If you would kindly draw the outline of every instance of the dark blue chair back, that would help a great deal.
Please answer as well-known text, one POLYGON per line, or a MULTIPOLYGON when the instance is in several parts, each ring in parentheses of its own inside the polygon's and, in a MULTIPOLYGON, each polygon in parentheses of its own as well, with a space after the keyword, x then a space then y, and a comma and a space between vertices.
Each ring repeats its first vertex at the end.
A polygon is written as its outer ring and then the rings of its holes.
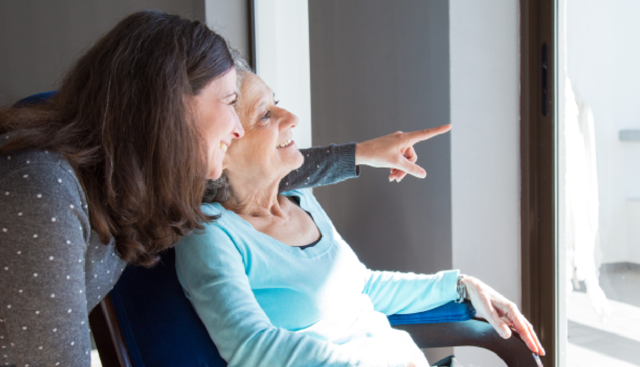
POLYGON ((54 96, 58 94, 58 91, 47 91, 49 92, 44 92, 32 95, 28 97, 22 99, 15 103, 14 106, 17 107, 28 105, 34 105, 43 103, 48 100, 54 96))
POLYGON ((148 366, 198 366, 223 367, 228 364, 221 358, 204 325, 199 318, 189 301, 185 296, 177 278, 175 267, 175 251, 170 249, 162 254, 161 263, 150 269, 134 266, 127 267, 110 295, 122 334, 128 350, 131 361, 135 367, 148 366))

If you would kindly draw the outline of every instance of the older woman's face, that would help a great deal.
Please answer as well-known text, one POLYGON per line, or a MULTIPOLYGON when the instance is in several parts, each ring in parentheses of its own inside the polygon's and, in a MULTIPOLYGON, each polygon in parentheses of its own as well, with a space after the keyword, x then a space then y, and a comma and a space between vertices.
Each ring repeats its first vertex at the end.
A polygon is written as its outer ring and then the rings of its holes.
POLYGON ((239 139, 244 133, 234 107, 237 100, 237 78, 235 68, 231 70, 211 82, 192 98, 192 108, 195 115, 196 122, 207 145, 206 150, 208 165, 207 178, 218 179, 222 173, 224 156, 233 139, 239 139))
POLYGON ((298 168, 303 164, 304 159, 292 139, 292 129, 298 124, 298 118, 287 110, 278 107, 272 90, 255 74, 247 73, 242 77, 241 97, 236 107, 237 112, 245 132, 244 138, 236 142, 229 150, 225 159, 225 166, 229 172, 252 176, 257 179, 280 179, 294 169, 298 168))

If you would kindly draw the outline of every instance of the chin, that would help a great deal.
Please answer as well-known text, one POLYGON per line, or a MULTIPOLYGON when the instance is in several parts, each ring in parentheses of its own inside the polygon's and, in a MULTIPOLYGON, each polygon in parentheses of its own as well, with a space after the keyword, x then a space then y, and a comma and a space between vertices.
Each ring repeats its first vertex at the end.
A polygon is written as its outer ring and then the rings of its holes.
POLYGON ((210 168, 206 178, 208 179, 215 180, 219 179, 221 177, 222 173, 222 169, 221 164, 219 167, 215 168, 210 168))
POLYGON ((299 168, 303 165, 304 161, 304 158, 302 154, 298 151, 296 151, 295 155, 289 156, 280 163, 286 173, 287 174, 299 168))
POLYGON ((214 181, 220 178, 222 174, 222 172, 217 172, 215 173, 209 174, 206 178, 214 181))
POLYGON ((214 153, 210 157, 208 166, 207 179, 216 180, 221 177, 223 170, 223 161, 224 157, 214 153))
POLYGON ((297 149, 295 156, 296 154, 295 161, 295 168, 293 169, 297 169, 301 167, 304 163, 304 157, 302 153, 298 150, 297 149))

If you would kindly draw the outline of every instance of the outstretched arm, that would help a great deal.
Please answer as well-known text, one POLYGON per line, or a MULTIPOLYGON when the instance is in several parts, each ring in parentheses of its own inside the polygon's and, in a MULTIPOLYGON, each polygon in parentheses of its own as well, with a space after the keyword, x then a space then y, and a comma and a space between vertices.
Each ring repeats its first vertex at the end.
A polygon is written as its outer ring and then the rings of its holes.
POLYGON ((400 182, 407 173, 420 178, 426 177, 426 171, 416 164, 417 156, 413 147, 417 143, 431 138, 451 130, 451 125, 445 125, 435 128, 406 133, 397 132, 360 143, 351 143, 340 145, 332 145, 301 150, 305 160, 303 166, 292 172, 280 182, 280 192, 296 189, 322 186, 336 183, 359 175, 359 165, 366 165, 374 167, 391 169, 389 180, 400 182))
POLYGON ((439 127, 406 133, 399 131, 385 136, 359 143, 356 150, 356 164, 382 168, 388 168, 392 169, 388 180, 400 182, 404 177, 408 173, 416 177, 422 178, 426 178, 426 171, 421 167, 416 164, 417 156, 413 147, 417 143, 447 132, 451 129, 451 125, 444 125, 439 127))
POLYGON ((356 143, 350 143, 346 144, 338 145, 333 144, 322 147, 316 147, 300 150, 304 157, 304 163, 300 168, 291 172, 280 182, 279 191, 282 192, 297 189, 322 186, 336 183, 359 175, 359 168, 356 164, 356 143))

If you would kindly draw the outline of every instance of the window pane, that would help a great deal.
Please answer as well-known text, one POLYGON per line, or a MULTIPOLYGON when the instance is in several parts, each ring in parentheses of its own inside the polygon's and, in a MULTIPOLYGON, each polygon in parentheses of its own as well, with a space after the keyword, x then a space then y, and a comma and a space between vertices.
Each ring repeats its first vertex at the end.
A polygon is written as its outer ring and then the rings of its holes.
POLYGON ((558 0, 558 126, 557 135, 558 179, 559 278, 559 319, 561 365, 578 367, 601 366, 640 366, 640 66, 640 0, 558 0))

